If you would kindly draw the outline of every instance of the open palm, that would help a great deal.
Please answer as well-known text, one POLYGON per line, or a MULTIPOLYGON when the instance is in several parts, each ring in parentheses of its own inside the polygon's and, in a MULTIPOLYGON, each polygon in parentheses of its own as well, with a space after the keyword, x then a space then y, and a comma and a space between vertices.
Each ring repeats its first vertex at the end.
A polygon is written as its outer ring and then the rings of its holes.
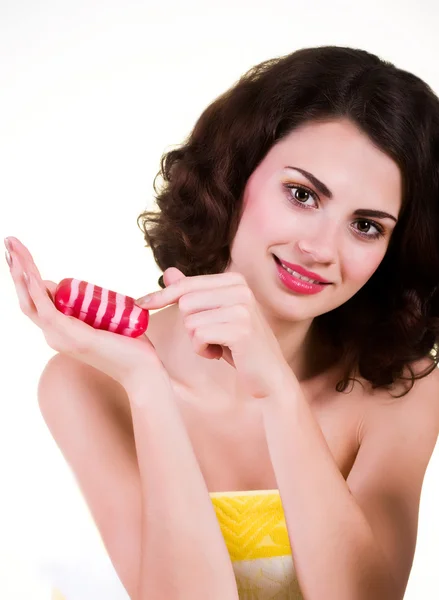
POLYGON ((43 280, 28 249, 16 237, 9 237, 6 242, 12 261, 10 268, 22 312, 36 324, 42 331, 49 346, 57 352, 67 354, 102 371, 123 385, 140 372, 151 366, 163 366, 149 338, 144 334, 136 338, 132 338, 107 331, 96 329, 76 318, 65 315, 57 310, 53 301, 57 284, 49 280, 43 280))

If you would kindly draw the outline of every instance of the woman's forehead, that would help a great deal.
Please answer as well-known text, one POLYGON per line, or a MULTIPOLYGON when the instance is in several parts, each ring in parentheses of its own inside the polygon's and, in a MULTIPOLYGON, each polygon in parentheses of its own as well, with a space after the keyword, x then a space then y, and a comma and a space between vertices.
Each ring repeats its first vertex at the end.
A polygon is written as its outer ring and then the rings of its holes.
POLYGON ((349 121, 338 121, 309 123, 294 130, 274 145, 252 175, 253 182, 258 185, 265 181, 288 177, 299 179, 305 183, 314 183, 290 168, 296 167, 310 173, 332 192, 334 199, 347 197, 355 199, 373 198, 376 204, 384 204, 397 215, 401 207, 402 189, 402 179, 399 167, 395 161, 375 145, 365 134, 349 121))

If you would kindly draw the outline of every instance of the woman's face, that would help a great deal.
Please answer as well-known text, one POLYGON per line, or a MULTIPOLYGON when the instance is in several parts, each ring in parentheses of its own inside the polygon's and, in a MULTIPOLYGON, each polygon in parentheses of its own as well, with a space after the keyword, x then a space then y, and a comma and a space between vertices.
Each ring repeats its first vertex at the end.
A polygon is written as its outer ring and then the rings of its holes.
POLYGON ((397 164, 380 150, 350 121, 344 119, 318 123, 309 123, 295 130, 273 147, 250 177, 245 188, 243 214, 231 250, 231 263, 226 271, 237 271, 243 274, 259 303, 281 318, 290 321, 307 320, 334 309, 349 300, 368 280, 378 267, 386 252, 401 206, 401 175, 397 164), (273 256, 313 272, 331 283, 322 287, 319 293, 305 295, 287 288, 279 276, 277 264, 273 256), (292 167, 305 170, 317 179, 313 181, 292 167), (388 213, 391 217, 371 215, 372 210, 388 213), (327 190, 323 191, 316 181, 323 183, 327 190))

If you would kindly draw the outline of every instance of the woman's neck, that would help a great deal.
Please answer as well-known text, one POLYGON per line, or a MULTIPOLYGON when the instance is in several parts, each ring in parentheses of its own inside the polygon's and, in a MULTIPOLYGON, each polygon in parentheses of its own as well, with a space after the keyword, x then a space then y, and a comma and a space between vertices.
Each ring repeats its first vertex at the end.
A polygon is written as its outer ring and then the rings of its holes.
POLYGON ((339 360, 338 352, 322 340, 318 332, 315 319, 310 319, 305 321, 291 322, 282 321, 267 313, 260 304, 259 309, 273 332, 278 342, 285 360, 293 371, 299 381, 305 381, 317 376, 336 364, 339 360))

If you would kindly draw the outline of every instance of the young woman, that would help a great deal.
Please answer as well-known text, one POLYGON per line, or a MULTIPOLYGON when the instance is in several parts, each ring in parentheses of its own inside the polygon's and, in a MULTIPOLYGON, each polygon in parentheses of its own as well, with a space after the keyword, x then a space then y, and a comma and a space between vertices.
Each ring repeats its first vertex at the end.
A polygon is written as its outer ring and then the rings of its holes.
POLYGON ((203 112, 186 143, 162 158, 163 187, 156 191, 159 211, 140 215, 146 241, 163 273, 160 291, 137 302, 153 311, 146 336, 135 339, 95 329, 57 311, 52 301, 55 283, 42 280, 29 252, 17 238, 8 238, 12 274, 22 311, 42 330, 49 345, 58 352, 48 363, 38 385, 39 404, 47 424, 77 478, 119 577, 132 599, 304 598, 308 600, 402 600, 415 550, 421 487, 439 432, 439 375, 435 350, 439 327, 439 99, 422 80, 367 52, 338 46, 303 49, 254 67, 203 112))

